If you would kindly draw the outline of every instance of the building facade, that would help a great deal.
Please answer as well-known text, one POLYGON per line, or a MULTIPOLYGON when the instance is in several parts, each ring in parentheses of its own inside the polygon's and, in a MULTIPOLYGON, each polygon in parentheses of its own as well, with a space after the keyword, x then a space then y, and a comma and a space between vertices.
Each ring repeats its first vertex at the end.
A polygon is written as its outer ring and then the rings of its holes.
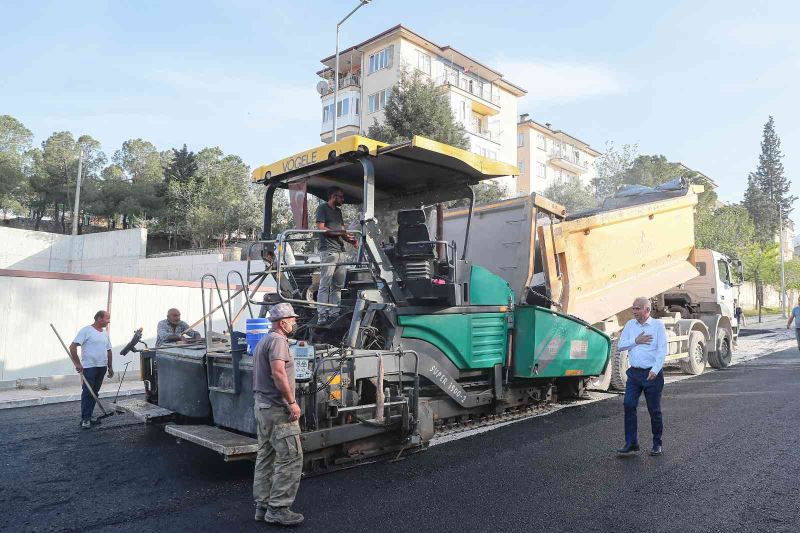
MULTIPOLYGON (((337 134, 339 138, 356 134, 366 135, 371 124, 384 121, 384 109, 392 89, 399 79, 401 69, 417 69, 432 80, 447 97, 456 118, 464 127, 470 140, 470 150, 475 153, 513 165, 517 164, 516 134, 517 101, 526 91, 507 80, 499 73, 449 46, 441 47, 406 28, 398 25, 363 42, 339 52, 339 88, 338 101, 334 105, 333 82, 335 67, 335 55, 321 60, 325 68, 317 73, 325 82, 318 86, 322 107, 321 140, 326 143, 333 140, 333 113, 337 114, 337 134)), ((512 194, 517 189, 516 178, 511 177, 502 180, 512 194)))
POLYGON ((518 194, 528 194, 532 192, 542 193, 548 186, 561 180, 567 180, 577 177, 585 184, 590 184, 595 176, 594 160, 601 154, 579 139, 561 130, 554 130, 549 123, 542 124, 531 119, 528 114, 521 114, 517 126, 517 165, 520 171, 517 189, 518 194))

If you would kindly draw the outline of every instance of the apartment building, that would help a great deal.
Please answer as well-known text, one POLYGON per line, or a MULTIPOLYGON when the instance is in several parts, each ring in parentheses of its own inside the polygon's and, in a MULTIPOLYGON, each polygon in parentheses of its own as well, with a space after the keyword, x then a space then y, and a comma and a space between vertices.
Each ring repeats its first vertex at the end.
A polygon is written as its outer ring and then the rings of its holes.
POLYGON ((585 184, 590 184, 595 176, 594 160, 602 154, 579 139, 561 130, 553 129, 550 123, 542 124, 531 119, 528 114, 521 114, 517 126, 517 165, 520 171, 517 187, 518 194, 541 193, 550 185, 556 182, 577 177, 585 184))
MULTIPOLYGON (((337 113, 337 130, 339 138, 356 134, 366 134, 372 123, 384 121, 384 109, 393 86, 397 83, 401 69, 416 69, 430 77, 447 97, 457 120, 462 123, 469 137, 471 152, 516 165, 517 100, 527 92, 505 79, 502 74, 449 46, 440 46, 401 25, 398 25, 340 52, 338 103, 333 101, 333 79, 335 70, 335 55, 321 60, 325 68, 316 73, 326 81, 318 86, 322 107, 321 141, 328 143, 333 139, 333 113, 337 113)), ((515 178, 502 180, 512 193, 517 189, 515 178)))

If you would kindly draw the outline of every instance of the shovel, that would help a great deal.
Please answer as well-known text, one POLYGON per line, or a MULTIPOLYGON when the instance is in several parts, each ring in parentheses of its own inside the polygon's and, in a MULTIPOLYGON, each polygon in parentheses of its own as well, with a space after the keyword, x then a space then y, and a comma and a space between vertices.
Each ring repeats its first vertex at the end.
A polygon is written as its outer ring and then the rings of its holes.
MULTIPOLYGON (((79 373, 85 386, 100 408, 103 414, 95 419, 95 421, 99 421, 105 418, 112 416, 117 412, 116 410, 108 411, 98 397, 88 382, 83 373, 79 373)), ((68 348, 52 323, 50 325, 70 359, 71 355, 68 348)))

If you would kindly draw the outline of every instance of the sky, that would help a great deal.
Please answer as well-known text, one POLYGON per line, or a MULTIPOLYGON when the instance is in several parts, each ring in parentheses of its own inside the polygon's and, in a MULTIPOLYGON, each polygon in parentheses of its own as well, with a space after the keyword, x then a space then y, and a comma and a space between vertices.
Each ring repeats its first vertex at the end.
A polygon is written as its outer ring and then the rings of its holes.
MULTIPOLYGON (((440 45, 450 45, 503 73, 507 79, 529 91, 519 103, 519 112, 573 134, 602 152, 607 142, 638 145, 641 154, 660 154, 707 174, 718 183, 721 201, 740 202, 748 174, 756 169, 763 125, 772 114, 785 156, 784 165, 795 195, 800 196, 800 157, 794 148, 800 143, 800 106, 796 103, 800 78, 800 2, 683 1, 494 1, 481 4, 452 0, 372 0, 342 26, 341 43, 343 49, 400 23, 440 45)), ((251 167, 265 164, 319 144, 321 106, 315 88, 321 58, 334 54, 336 22, 357 4, 357 0, 226 1, 99 1, 63 2, 2 0, 0 6, 0 113, 14 116, 34 132, 37 144, 57 130, 93 135, 109 157, 129 138, 144 138, 162 150, 187 144, 193 151, 211 145, 241 156, 251 167)), ((800 223, 800 201, 792 219, 800 223)))

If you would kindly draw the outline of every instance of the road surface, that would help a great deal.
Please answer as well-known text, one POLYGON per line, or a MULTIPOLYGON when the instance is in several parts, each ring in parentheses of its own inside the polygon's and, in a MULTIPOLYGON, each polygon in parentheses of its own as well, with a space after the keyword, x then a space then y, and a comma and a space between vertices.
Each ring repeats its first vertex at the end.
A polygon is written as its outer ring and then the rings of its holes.
MULTIPOLYGON (((295 508, 307 516, 304 531, 565 531, 796 532, 800 517, 800 353, 793 349, 668 385, 664 393, 665 428, 664 457, 652 458, 645 453, 624 460, 616 457, 613 450, 622 444, 622 397, 617 397, 513 424, 499 429, 435 447, 396 463, 374 464, 303 481, 295 508)), ((0 480, 0 530, 18 531, 262 531, 269 526, 252 522, 251 462, 226 464, 214 453, 189 444, 178 444, 158 427, 142 427, 127 415, 111 417, 98 430, 82 431, 78 428, 77 403, 0 410, 0 480)), ((640 429, 650 428, 643 400, 640 409, 640 429)), ((649 444, 646 431, 640 441, 649 444)))

